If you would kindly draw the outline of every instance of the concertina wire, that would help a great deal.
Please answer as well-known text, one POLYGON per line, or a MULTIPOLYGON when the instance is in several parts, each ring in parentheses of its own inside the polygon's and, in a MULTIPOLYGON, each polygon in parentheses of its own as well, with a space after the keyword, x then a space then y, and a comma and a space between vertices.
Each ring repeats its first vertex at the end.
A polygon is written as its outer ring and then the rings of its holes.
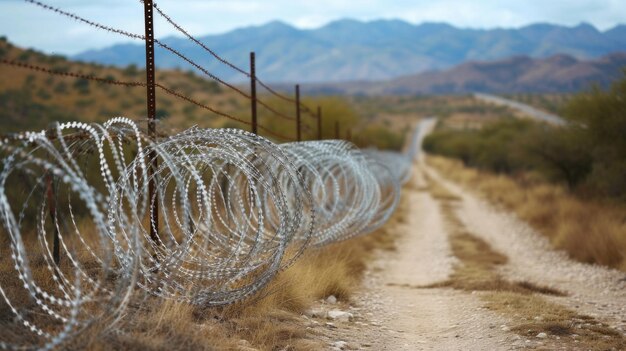
POLYGON ((102 124, 77 122, 57 123, 48 131, 20 133, 0 141, 0 217, 3 232, 1 253, 0 306, 4 319, 11 319, 0 333, 0 349, 50 349, 59 347, 94 323, 111 328, 124 316, 135 297, 144 295, 204 306, 222 306, 243 300, 259 291, 310 247, 319 247, 374 231, 387 221, 398 204, 401 185, 409 179, 415 145, 405 154, 372 150, 360 150, 349 142, 337 140, 308 141, 276 144, 263 137, 237 129, 202 129, 197 127, 154 141, 127 118, 117 117, 102 124), (149 236, 157 214, 161 221, 156 238, 149 236), (54 232, 60 252, 52 252, 54 232), (154 197, 150 197, 149 185, 155 184, 154 197))

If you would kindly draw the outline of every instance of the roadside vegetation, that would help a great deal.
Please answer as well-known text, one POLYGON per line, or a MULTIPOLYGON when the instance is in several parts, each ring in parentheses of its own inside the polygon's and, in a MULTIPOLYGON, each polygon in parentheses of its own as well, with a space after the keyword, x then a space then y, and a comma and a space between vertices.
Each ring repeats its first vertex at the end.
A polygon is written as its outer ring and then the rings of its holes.
POLYGON ((597 263, 626 271, 626 222, 624 216, 626 204, 626 139, 623 135, 626 128, 626 77, 605 91, 596 89, 573 97, 564 109, 569 123, 564 127, 554 127, 525 120, 505 119, 489 124, 478 130, 460 130, 440 129, 426 139, 424 147, 429 153, 457 159, 456 162, 440 158, 431 158, 430 163, 451 178, 479 191, 489 199, 513 211, 549 238, 556 247, 565 250, 573 258, 583 262, 597 263))
POLYGON ((528 120, 510 119, 501 119, 476 130, 441 129, 426 138, 424 147, 428 152, 461 160, 465 165, 501 174, 515 175, 524 172, 533 172, 545 180, 564 185, 571 191, 581 196, 587 197, 626 200, 626 139, 623 134, 626 129, 626 71, 623 78, 606 91, 597 88, 573 97, 563 108, 564 116, 569 122, 566 126, 557 128, 528 120))

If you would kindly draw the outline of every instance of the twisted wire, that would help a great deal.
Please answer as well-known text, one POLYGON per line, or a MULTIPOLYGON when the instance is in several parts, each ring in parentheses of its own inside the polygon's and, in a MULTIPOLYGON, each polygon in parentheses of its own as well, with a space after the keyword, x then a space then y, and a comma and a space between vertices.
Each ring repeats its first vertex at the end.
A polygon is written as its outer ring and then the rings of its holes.
MULTIPOLYGON (((145 87, 148 85, 144 82, 124 81, 114 80, 71 72, 61 71, 50 69, 44 67, 16 61, 4 59, 0 59, 0 64, 3 64, 28 69, 47 74, 74 78, 83 79, 100 83, 122 86, 133 87, 145 87)), ((214 108, 189 97, 179 93, 172 89, 157 82, 155 86, 164 92, 177 98, 185 101, 215 114, 246 125, 251 126, 251 122, 245 120, 214 108)), ((293 141, 294 138, 275 132, 263 125, 258 125, 259 129, 264 131, 269 135, 283 141, 293 141)))
MULTIPOLYGON (((77 15, 43 3, 35 0, 23 0, 29 3, 36 5, 42 8, 73 19, 94 27, 98 29, 107 31, 134 39, 145 40, 145 36, 107 26, 94 21, 89 20, 77 15)), ((199 64, 182 53, 163 42, 155 38, 154 43, 192 66, 213 80, 234 91, 248 100, 252 99, 251 95, 234 85, 229 83, 215 75, 199 64)), ((154 4, 153 6, 157 11, 163 17, 191 40, 205 49, 221 62, 226 64, 247 76, 250 77, 249 73, 242 70, 219 56, 212 50, 207 47, 198 40, 191 36, 186 31, 176 24, 154 4)), ((287 120, 296 121, 295 117, 286 115, 278 111, 270 106, 262 100, 257 98, 257 103, 279 117, 287 120)), ((264 87, 273 94, 287 101, 295 103, 296 100, 282 95, 272 89, 260 80, 256 79, 259 84, 264 87)), ((311 113, 311 109, 300 103, 302 110, 311 113)))
MULTIPOLYGON (((160 16, 164 18, 167 22, 191 41, 203 49, 220 62, 248 78, 252 78, 250 73, 227 60, 208 47, 192 35, 178 24, 160 8, 158 7, 156 3, 153 3, 153 7, 160 16)), ((255 76, 255 81, 273 95, 287 102, 294 103, 298 103, 295 99, 280 93, 256 77, 255 76)), ((315 117, 312 110, 300 102, 300 105, 304 112, 308 113, 315 117)), ((270 110, 280 116, 289 119, 295 120, 295 117, 287 117, 273 110, 270 110)), ((260 100, 257 100, 259 103, 267 108, 268 106, 260 100)), ((143 4, 144 0, 138 0, 143 4)))

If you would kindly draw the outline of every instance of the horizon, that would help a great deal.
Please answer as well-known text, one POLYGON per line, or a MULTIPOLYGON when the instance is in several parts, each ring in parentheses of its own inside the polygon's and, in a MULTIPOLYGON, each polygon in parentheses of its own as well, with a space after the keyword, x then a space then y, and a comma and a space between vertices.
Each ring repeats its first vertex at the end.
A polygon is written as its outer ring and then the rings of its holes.
MULTIPOLYGON (((613 26, 602 29, 592 23, 585 21, 570 25, 548 22, 534 22, 518 26, 505 27, 503 26, 498 26, 487 28, 479 28, 455 25, 455 24, 443 21, 426 21, 415 23, 399 18, 380 18, 365 20, 347 17, 332 20, 316 27, 300 27, 287 21, 279 19, 270 20, 264 23, 247 25, 216 33, 200 34, 196 36, 203 37, 226 35, 235 31, 266 27, 273 24, 279 24, 287 26, 300 31, 316 31, 334 24, 342 22, 357 22, 361 24, 369 24, 379 22, 402 22, 415 27, 427 25, 446 25, 460 30, 477 31, 506 30, 520 30, 528 27, 545 25, 550 26, 566 28, 575 28, 583 26, 589 26, 601 33, 607 32, 619 27, 626 26, 626 23, 617 23, 613 26)), ((69 57, 86 52, 94 50, 99 50, 118 45, 133 44, 138 42, 126 39, 116 41, 97 47, 89 47, 73 53, 66 53, 56 50, 48 51, 42 48, 24 45, 14 40, 9 36, 0 32, 0 36, 4 36, 14 45, 27 49, 33 49, 48 54, 58 54, 69 57)), ((160 39, 173 38, 181 39, 185 37, 177 32, 155 37, 160 39)))
MULTIPOLYGON (((309 1, 286 2, 281 0, 263 4, 257 0, 238 0, 223 4, 213 1, 184 0, 177 2, 159 2, 159 5, 194 36, 220 35, 242 28, 256 27, 278 21, 300 30, 314 30, 342 20, 353 20, 366 23, 384 20, 399 20, 415 26, 427 23, 444 23, 460 29, 474 30, 517 29, 536 24, 549 24, 573 28, 582 23, 587 23, 602 32, 626 23, 626 12, 617 1, 609 0, 602 1, 580 0, 566 4, 556 3, 545 4, 537 0, 519 4, 504 4, 490 0, 482 0, 469 4, 454 0, 445 0, 435 4, 418 1, 401 0, 390 3, 379 0, 370 0, 363 6, 355 8, 347 1, 323 0, 314 4, 309 1), (210 13, 210 21, 206 20, 210 13)), ((117 36, 66 19, 20 0, 8 0, 0 3, 0 35, 6 36, 17 45, 53 54, 72 55, 92 49, 98 49, 122 43, 117 36)), ((121 0, 95 0, 88 2, 72 0, 58 0, 47 4, 83 17, 134 33, 143 33, 143 21, 134 20, 143 16, 142 8, 136 4, 121 0)), ((178 36, 173 28, 159 18, 155 20, 155 30, 159 38, 178 36)))

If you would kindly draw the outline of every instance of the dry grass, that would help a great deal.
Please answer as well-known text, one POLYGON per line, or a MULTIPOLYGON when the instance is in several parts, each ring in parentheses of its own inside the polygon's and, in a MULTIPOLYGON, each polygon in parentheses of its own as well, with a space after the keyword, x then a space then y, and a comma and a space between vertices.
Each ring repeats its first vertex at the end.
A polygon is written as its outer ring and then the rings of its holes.
MULTIPOLYGON (((109 118, 120 115, 139 121, 146 119, 145 89, 138 87, 131 88, 91 82, 82 90, 77 87, 77 79, 53 75, 0 64, 0 74, 4 79, 0 80, 0 95, 11 92, 21 92, 29 97, 23 101, 13 101, 16 107, 24 110, 31 108, 30 104, 40 104, 50 109, 34 120, 3 124, 3 133, 21 131, 26 127, 35 130, 48 127, 51 121, 50 111, 59 111, 65 119, 76 120, 78 116, 81 122, 102 122, 109 118)), ((157 82, 202 103, 225 112, 243 117, 248 115, 249 108, 245 98, 236 93, 221 89, 217 90, 214 85, 200 76, 177 70, 159 70, 156 76, 157 82)), ((130 73, 126 69, 76 62, 32 52, 26 57, 22 56, 27 52, 6 42, 0 41, 0 52, 4 52, 3 58, 28 63, 57 71, 64 71, 129 82, 141 81, 145 80, 145 73, 141 69, 130 73)), ((220 127, 226 124, 246 129, 245 125, 227 120, 157 89, 158 108, 163 114, 159 127, 161 131, 170 130, 175 131, 190 127, 196 124, 202 127, 220 127)))
POLYGON ((143 324, 151 327, 143 327, 126 335, 126 340, 149 340, 150 344, 138 345, 137 349, 167 349, 172 350, 195 349, 207 349, 206 345, 211 344, 208 349, 225 350, 243 350, 247 347, 263 350, 317 350, 324 347, 304 327, 301 314, 317 300, 334 294, 339 300, 347 301, 358 287, 367 262, 376 248, 394 249, 394 239, 390 232, 396 223, 403 220, 405 205, 401 205, 399 210, 385 227, 372 234, 308 252, 290 268, 280 274, 257 296, 246 302, 218 309, 196 307, 168 302, 164 302, 161 307, 143 314, 143 324), (170 344, 168 335, 175 335, 174 339, 188 340, 186 344, 170 344), (162 329, 156 334, 147 336, 143 330, 151 330, 157 326, 162 329), (142 338, 132 338, 136 333, 142 338))
POLYGON ((471 189, 475 189, 489 200, 510 210, 529 223, 541 233, 547 236, 556 248, 565 250, 573 259, 583 262, 600 264, 626 271, 626 222, 624 205, 584 200, 576 197, 559 186, 543 183, 529 175, 521 176, 515 179, 505 176, 496 175, 467 168, 457 161, 436 157, 429 157, 428 162, 443 174, 471 189))
POLYGON ((500 292, 487 294, 482 297, 486 302, 486 308, 509 316, 516 315, 516 322, 511 330, 525 337, 532 338, 542 332, 548 335, 546 342, 548 349, 552 349, 551 346, 562 348, 567 344, 567 349, 588 350, 623 350, 626 346, 626 341, 620 333, 603 323, 599 323, 589 316, 580 315, 567 309, 559 304, 547 301, 539 296, 500 292))
POLYGON ((626 348, 626 341, 622 335, 605 324, 596 322, 592 317, 580 315, 558 304, 547 300, 539 294, 557 296, 565 296, 565 294, 557 290, 527 282, 511 282, 503 279, 497 272, 497 267, 507 263, 508 257, 492 249, 486 242, 466 231, 454 211, 455 200, 453 194, 440 184, 429 180, 433 196, 440 200, 450 237, 452 252, 461 261, 447 281, 429 286, 430 287, 449 287, 460 290, 488 292, 480 296, 486 303, 487 308, 513 319, 512 331, 520 335, 531 338, 542 332, 550 336, 545 341, 548 350, 554 347, 573 349, 596 350, 616 350, 626 348))

